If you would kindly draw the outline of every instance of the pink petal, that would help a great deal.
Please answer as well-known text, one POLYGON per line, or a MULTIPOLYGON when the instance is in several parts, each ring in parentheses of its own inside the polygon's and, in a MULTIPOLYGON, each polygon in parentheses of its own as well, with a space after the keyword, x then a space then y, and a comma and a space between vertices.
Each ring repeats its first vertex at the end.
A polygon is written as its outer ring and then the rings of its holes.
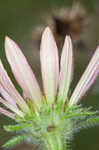
POLYGON ((59 70, 58 57, 58 53, 56 44, 53 36, 51 30, 47 27, 44 32, 42 36, 40 51, 40 58, 42 74, 43 84, 44 90, 47 100, 48 103, 51 104, 54 102, 57 90, 58 81, 59 75, 59 70))
POLYGON ((23 117, 24 116, 23 112, 22 112, 17 108, 10 104, 5 100, 0 97, 0 103, 4 104, 5 106, 15 113, 21 117, 23 117))
POLYGON ((0 107, 0 113, 1 113, 11 118, 12 119, 14 119, 14 113, 12 113, 0 107))
POLYGON ((71 40, 69 36, 67 36, 65 40, 65 41, 62 52, 61 60, 60 73, 59 84, 59 88, 58 101, 62 100, 64 103, 67 99, 68 92, 72 78, 73 68, 73 55, 72 48, 72 44, 71 40))
POLYGON ((27 98, 32 99, 38 108, 40 107, 41 99, 41 94, 39 86, 33 73, 29 65, 28 64, 26 59, 22 53, 20 49, 15 42, 10 39, 11 38, 6 37, 5 42, 6 55, 9 63, 16 79, 25 94, 26 96, 27 94, 27 98))
POLYGON ((16 103, 18 104, 21 109, 22 107, 22 110, 26 112, 30 110, 29 109, 26 103, 20 95, 15 88, 8 75, 7 74, 7 73, 4 68, 0 59, 0 85, 1 83, 2 87, 4 87, 4 88, 9 95, 15 102, 16 103))
POLYGON ((93 56, 88 66, 82 76, 75 89, 70 99, 69 106, 70 104, 70 106, 78 103, 81 98, 93 83, 98 75, 99 75, 99 46, 96 50, 96 51, 93 56))
POLYGON ((5 99, 6 100, 15 107, 17 108, 17 106, 15 102, 9 95, 1 84, 0 85, 0 92, 1 94, 5 99))

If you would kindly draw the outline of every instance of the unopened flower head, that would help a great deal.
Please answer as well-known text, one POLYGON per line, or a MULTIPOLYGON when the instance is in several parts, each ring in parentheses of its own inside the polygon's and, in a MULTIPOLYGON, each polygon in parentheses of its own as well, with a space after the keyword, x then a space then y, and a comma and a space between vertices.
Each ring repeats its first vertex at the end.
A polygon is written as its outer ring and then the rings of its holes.
POLYGON ((73 54, 71 38, 68 36, 66 36, 64 44, 62 51, 60 63, 60 68, 59 65, 59 60, 57 47, 52 33, 50 29, 47 27, 44 32, 42 36, 41 43, 40 52, 40 56, 41 70, 44 94, 43 96, 35 76, 30 67, 25 57, 20 49, 16 43, 8 37, 5 38, 5 50, 7 59, 10 65, 15 78, 18 83, 22 89, 23 93, 22 97, 15 88, 13 84, 3 66, 1 60, 0 63, 0 92, 2 96, 1 98, 0 96, 0 102, 6 106, 12 112, 5 110, 6 109, 0 107, 0 112, 12 118, 14 118, 14 114, 21 116, 19 117, 23 117, 25 113, 30 114, 30 110, 29 106, 27 102, 29 99, 33 104, 33 109, 34 113, 35 111, 39 112, 41 107, 43 106, 44 102, 51 107, 52 105, 57 104, 60 102, 65 103, 68 101, 68 106, 76 105, 82 97, 92 84, 96 78, 99 74, 99 46, 96 50, 88 66, 83 74, 74 91, 71 97, 68 97, 69 87, 70 89, 70 84, 72 80, 73 68, 73 54))

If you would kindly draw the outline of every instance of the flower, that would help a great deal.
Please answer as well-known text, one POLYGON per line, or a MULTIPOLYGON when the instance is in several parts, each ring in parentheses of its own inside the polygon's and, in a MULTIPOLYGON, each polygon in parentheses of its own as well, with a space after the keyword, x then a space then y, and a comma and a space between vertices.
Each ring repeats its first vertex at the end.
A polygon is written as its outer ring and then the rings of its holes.
POLYGON ((6 110, 5 108, 0 107, 0 112, 5 115, 9 117, 14 119, 14 114, 16 114, 20 117, 24 117, 25 114, 27 114, 31 113, 28 103, 28 99, 29 100, 33 103, 33 111, 35 112, 39 112, 41 107, 44 103, 43 102, 43 96, 47 104, 51 107, 54 103, 58 103, 61 102, 64 104, 69 99, 69 100, 68 104, 70 107, 77 104, 81 98, 89 88, 99 74, 99 46, 96 50, 88 66, 83 74, 74 91, 71 97, 69 98, 68 95, 69 90, 71 81, 72 81, 73 67, 73 54, 71 38, 68 36, 66 36, 62 52, 60 63, 60 72, 59 69, 59 63, 58 52, 56 44, 53 36, 51 31, 48 26, 44 32, 42 36, 41 42, 40 53, 41 71, 42 75, 43 87, 44 91, 44 95, 42 95, 39 85, 33 72, 22 52, 16 43, 8 37, 5 38, 5 50, 7 59, 10 65, 15 78, 18 83, 22 89, 23 93, 22 97, 15 88, 13 84, 3 66, 1 60, 0 63, 0 94, 1 92, 0 103, 1 103, 9 109, 10 110, 6 110))

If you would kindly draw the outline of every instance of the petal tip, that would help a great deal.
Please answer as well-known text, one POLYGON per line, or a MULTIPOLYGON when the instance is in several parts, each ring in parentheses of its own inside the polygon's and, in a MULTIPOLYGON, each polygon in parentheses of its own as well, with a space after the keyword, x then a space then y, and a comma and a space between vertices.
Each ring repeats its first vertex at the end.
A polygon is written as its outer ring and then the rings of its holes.
POLYGON ((47 26, 44 31, 47 32, 51 31, 50 27, 48 26, 47 26))
POLYGON ((5 46, 9 46, 13 45, 14 46, 18 46, 14 40, 12 40, 9 36, 5 36, 5 46))
POLYGON ((11 39, 7 36, 5 36, 5 43, 8 43, 10 40, 11 39))
POLYGON ((5 50, 8 50, 8 47, 12 45, 12 40, 7 36, 5 36, 5 50))
POLYGON ((68 43, 70 41, 71 42, 72 41, 71 36, 68 35, 67 34, 65 39, 68 43))
POLYGON ((43 34, 44 37, 50 35, 52 32, 49 26, 47 26, 44 31, 43 34))

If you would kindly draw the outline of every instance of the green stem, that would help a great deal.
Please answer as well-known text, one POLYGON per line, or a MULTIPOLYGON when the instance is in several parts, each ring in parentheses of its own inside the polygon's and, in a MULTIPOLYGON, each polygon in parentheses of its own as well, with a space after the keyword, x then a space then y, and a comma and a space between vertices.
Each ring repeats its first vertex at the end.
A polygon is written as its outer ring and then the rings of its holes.
POLYGON ((54 133, 49 133, 51 134, 48 134, 44 136, 46 138, 43 139, 45 146, 46 149, 49 150, 66 150, 66 142, 63 136, 62 138, 61 136, 54 133))

